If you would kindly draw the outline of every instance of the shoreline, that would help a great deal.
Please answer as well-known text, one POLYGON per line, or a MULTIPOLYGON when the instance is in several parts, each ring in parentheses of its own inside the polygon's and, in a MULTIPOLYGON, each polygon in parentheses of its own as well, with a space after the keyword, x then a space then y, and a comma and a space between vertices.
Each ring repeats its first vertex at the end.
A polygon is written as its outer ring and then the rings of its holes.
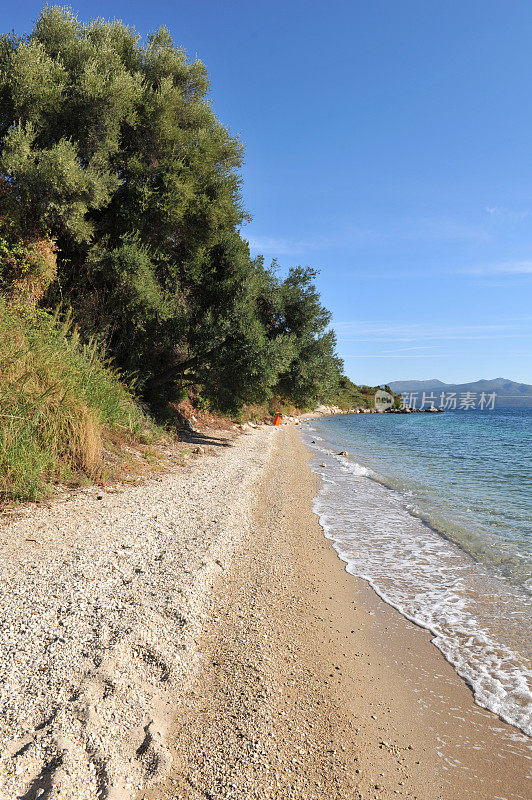
POLYGON ((232 567, 221 576, 199 648, 202 666, 193 687, 180 703, 171 736, 176 761, 168 779, 140 797, 150 800, 198 800, 202 797, 231 798, 336 798, 434 800, 525 800, 530 753, 519 732, 476 704, 468 687, 430 641, 431 635, 381 600, 366 582, 349 575, 311 508, 319 482, 308 466, 311 455, 292 426, 280 428, 269 469, 259 482, 259 498, 252 532, 234 557, 232 567))
POLYGON ((512 420, 503 414, 496 425, 478 413, 479 422, 453 417, 436 434, 429 433, 430 423, 412 426, 407 419, 396 434, 395 420, 389 420, 383 429, 376 419, 368 426, 339 419, 302 426, 302 437, 313 453, 312 470, 324 478, 315 505, 326 533, 351 574, 366 578, 377 594, 407 618, 432 633, 432 641, 472 689, 477 703, 530 737, 532 733, 530 634, 530 607, 526 581, 528 565, 526 543, 526 484, 502 466, 512 420))
POLYGON ((93 490, 41 507, 27 508, 0 530, 0 610, 2 617, 2 722, 0 756, 0 798, 43 796, 50 800, 192 800, 226 798, 234 800, 320 800, 324 797, 360 800, 525 800, 529 753, 512 728, 474 704, 470 690, 421 629, 379 598, 367 583, 348 574, 312 509, 320 479, 308 467, 312 455, 294 425, 205 436, 206 456, 149 479, 141 486, 93 490))

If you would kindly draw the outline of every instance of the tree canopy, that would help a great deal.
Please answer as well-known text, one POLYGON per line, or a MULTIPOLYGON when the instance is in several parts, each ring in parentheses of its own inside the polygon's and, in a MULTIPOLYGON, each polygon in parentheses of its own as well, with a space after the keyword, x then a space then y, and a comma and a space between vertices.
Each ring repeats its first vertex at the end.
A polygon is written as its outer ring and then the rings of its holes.
POLYGON ((208 96, 209 84, 206 69, 199 60, 190 61, 163 26, 144 43, 134 29, 116 21, 80 22, 72 12, 58 7, 45 8, 28 37, 6 34, 0 38, 0 214, 4 225, 30 247, 32 242, 49 242, 57 260, 40 303, 44 306, 69 305, 82 336, 99 338, 121 368, 136 376, 138 388, 149 399, 195 383, 217 407, 230 409, 278 395, 302 406, 330 398, 338 385, 342 366, 335 354, 335 335, 329 328, 330 314, 322 305, 314 283, 316 272, 297 266, 284 279, 260 257, 252 258, 241 228, 248 219, 242 204, 240 171, 244 147, 215 116, 208 96))

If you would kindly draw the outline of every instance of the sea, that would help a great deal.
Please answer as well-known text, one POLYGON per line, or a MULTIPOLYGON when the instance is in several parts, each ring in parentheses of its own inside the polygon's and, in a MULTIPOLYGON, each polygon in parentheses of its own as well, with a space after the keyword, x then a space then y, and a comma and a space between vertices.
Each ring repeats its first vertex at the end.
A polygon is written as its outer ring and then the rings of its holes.
POLYGON ((304 442, 315 452, 310 466, 323 478, 314 506, 326 535, 330 539, 348 572, 368 582, 383 600, 432 634, 433 643, 469 685, 477 703, 530 736, 532 732, 532 408, 496 408, 492 410, 469 410, 432 414, 348 414, 309 420, 302 425, 304 442))

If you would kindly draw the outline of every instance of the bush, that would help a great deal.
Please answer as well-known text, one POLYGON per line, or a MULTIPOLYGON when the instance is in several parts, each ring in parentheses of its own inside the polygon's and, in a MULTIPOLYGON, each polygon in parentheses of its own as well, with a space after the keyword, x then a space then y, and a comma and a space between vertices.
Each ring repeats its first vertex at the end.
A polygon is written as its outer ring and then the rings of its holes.
MULTIPOLYGON (((342 370, 328 312, 321 303, 312 268, 295 267, 280 281, 274 266, 266 268, 262 257, 252 257, 241 227, 249 218, 243 206, 241 173, 244 146, 217 118, 208 95, 209 84, 205 65, 189 59, 163 26, 144 41, 134 29, 114 20, 83 23, 68 9, 46 6, 28 36, 0 35, 0 211, 20 237, 53 242, 57 259, 57 273, 38 305, 53 308, 67 302, 85 340, 96 335, 124 372, 137 375, 137 388, 152 406, 177 399, 183 387, 199 385, 214 408, 236 413, 246 404, 265 403, 274 393, 304 408, 332 397, 342 370)), ((10 292, 13 279, 10 271, 3 282, 10 292)), ((27 267, 24 252, 16 255, 27 267)))
POLYGON ((0 499, 36 499, 45 495, 52 480, 67 480, 81 474, 93 479, 103 477, 102 440, 107 433, 119 431, 133 437, 140 435, 147 422, 128 389, 121 384, 115 370, 100 357, 94 345, 80 345, 76 331, 69 333, 69 321, 61 324, 56 317, 43 312, 32 314, 9 310, 4 299, 0 299, 0 499))
MULTIPOLYGON (((51 240, 36 236, 22 236, 11 220, 3 216, 0 220, 0 291, 9 301, 11 305, 28 309, 34 309, 57 276, 57 267, 56 248, 51 240)), ((4 197, 0 190, 0 205, 4 197)))

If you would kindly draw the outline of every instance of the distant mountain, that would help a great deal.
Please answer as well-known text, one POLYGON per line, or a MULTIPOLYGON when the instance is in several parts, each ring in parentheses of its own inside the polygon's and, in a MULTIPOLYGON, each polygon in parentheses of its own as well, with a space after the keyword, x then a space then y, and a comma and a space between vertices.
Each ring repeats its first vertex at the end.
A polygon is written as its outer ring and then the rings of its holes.
POLYGON ((516 382, 503 378, 498 378, 490 380, 481 380, 469 383, 459 384, 448 384, 436 379, 395 381, 388 384, 395 393, 405 393, 418 392, 418 407, 420 406, 423 392, 427 394, 432 393, 439 397, 442 392, 446 393, 455 392, 459 394, 469 392, 478 395, 478 400, 482 393, 488 395, 496 392, 496 406, 505 407, 532 407, 532 385, 516 382))
POLYGON ((392 390, 397 392, 408 391, 425 391, 440 388, 444 388, 448 385, 436 379, 430 379, 426 380, 416 380, 396 381, 388 384, 392 390))

